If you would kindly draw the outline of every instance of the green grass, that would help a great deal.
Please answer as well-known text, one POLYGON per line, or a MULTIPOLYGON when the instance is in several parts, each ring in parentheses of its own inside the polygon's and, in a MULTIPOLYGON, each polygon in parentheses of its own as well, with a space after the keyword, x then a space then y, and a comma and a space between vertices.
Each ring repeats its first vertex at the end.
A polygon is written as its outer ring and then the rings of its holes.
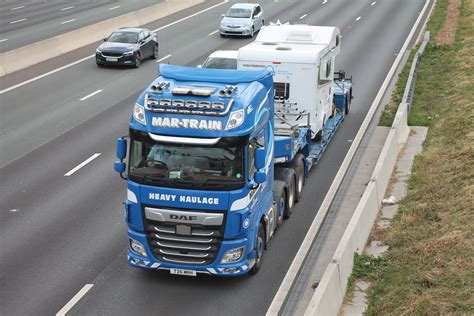
POLYGON ((391 247, 383 262, 373 271, 359 270, 359 264, 355 262, 355 270, 351 283, 358 277, 369 280, 372 284, 368 294, 369 305, 366 315, 474 315, 474 123, 474 0, 462 1, 460 21, 455 45, 438 45, 434 40, 445 19, 448 0, 439 0, 428 26, 432 40, 426 49, 420 65, 413 106, 409 121, 409 125, 423 125, 429 127, 427 138, 423 146, 423 152, 415 158, 412 174, 407 185, 407 195, 399 204, 399 211, 393 220, 383 242, 391 247))

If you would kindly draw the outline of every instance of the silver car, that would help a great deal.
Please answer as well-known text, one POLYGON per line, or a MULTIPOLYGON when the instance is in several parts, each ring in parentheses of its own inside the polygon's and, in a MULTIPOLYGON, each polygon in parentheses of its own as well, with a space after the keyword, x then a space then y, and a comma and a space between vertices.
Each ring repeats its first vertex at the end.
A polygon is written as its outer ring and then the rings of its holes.
POLYGON ((264 24, 263 10, 259 4, 247 3, 238 3, 231 6, 229 10, 223 16, 219 29, 220 35, 223 37, 229 35, 254 37, 255 32, 259 31, 264 24))

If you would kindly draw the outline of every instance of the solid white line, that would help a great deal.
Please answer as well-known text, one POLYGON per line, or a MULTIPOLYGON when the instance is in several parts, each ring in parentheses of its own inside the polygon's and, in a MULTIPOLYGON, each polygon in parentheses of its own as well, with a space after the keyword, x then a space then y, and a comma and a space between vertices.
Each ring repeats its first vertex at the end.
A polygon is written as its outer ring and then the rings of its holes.
POLYGON ((104 90, 100 89, 80 99, 80 101, 83 101, 103 91, 104 90))
POLYGON ((359 21, 361 18, 361 16, 357 17, 355 21, 359 21))
MULTIPOLYGON (((22 86, 43 78, 50 75, 55 73, 73 66, 91 58, 95 57, 95 54, 93 54, 76 61, 69 64, 56 69, 49 72, 28 80, 15 85, 0 91, 0 95, 7 92, 22 86)), ((228 1, 224 1, 206 9, 204 9, 187 17, 181 19, 159 28, 153 31, 155 32, 164 29, 173 25, 180 22, 217 7, 223 4, 229 3, 228 1)))
POLYGON ((167 55, 163 57, 162 58, 157 60, 156 62, 158 63, 162 61, 167 59, 173 55, 170 54, 168 55, 167 55))
POLYGON ((364 135, 393 76, 407 48, 430 1, 426 0, 425 5, 401 49, 398 57, 396 58, 378 92, 347 153, 313 221, 290 266, 273 299, 271 304, 265 315, 277 315, 282 307, 298 273, 306 255, 310 248, 324 220, 325 215, 328 211, 340 185, 344 177, 364 135))
POLYGON ((211 36, 219 32, 219 30, 216 30, 212 32, 207 35, 211 36))
POLYGON ((21 19, 9 22, 9 24, 13 24, 18 23, 24 21, 28 20, 26 19, 28 18, 25 18, 21 19))
POLYGON ((371 7, 372 6, 376 4, 376 2, 375 1, 371 3, 371 7))
POLYGON ((120 6, 114 6, 116 7, 112 7, 107 10, 112 10, 122 7, 120 6))
POLYGON ((63 316, 83 297, 93 286, 93 284, 87 284, 67 303, 57 314, 56 312, 56 316, 63 316))
POLYGON ((8 40, 6 37, 5 39, 1 39, 0 42, 3 42, 8 40))
POLYGON ((71 6, 67 7, 60 9, 60 11, 63 11, 71 9, 75 7, 76 6, 71 6))
POLYGON ((61 22, 61 24, 66 24, 71 22, 76 21, 76 19, 72 19, 67 21, 61 22))
POLYGON ((305 14, 303 15, 299 18, 301 20, 308 16, 308 14, 305 14))
POLYGON ((16 7, 9 9, 12 11, 20 9, 25 8, 24 4, 23 6, 16 7))
POLYGON ((68 177, 70 176, 83 167, 102 154, 100 153, 96 153, 90 157, 80 164, 68 172, 63 176, 68 177))

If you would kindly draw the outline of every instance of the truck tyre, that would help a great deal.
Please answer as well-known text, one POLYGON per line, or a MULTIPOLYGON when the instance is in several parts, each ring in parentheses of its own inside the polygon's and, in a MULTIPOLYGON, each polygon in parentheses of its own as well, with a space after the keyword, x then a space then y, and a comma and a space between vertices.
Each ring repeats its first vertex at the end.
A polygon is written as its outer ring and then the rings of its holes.
POLYGON ((300 200, 302 196, 302 192, 305 182, 305 169, 304 158, 303 154, 299 153, 298 153, 294 158, 291 163, 288 164, 288 167, 292 168, 295 172, 295 202, 301 201, 300 200))
POLYGON ((256 237, 255 248, 255 263, 251 270, 250 269, 250 274, 254 275, 255 274, 259 271, 262 263, 263 256, 265 245, 265 232, 264 227, 262 223, 260 223, 258 228, 258 232, 256 237))
POLYGON ((293 207, 295 203, 295 171, 290 168, 275 168, 275 179, 282 181, 286 184, 286 202, 285 209, 283 213, 285 218, 289 218, 291 215, 293 207))
POLYGON ((277 180, 274 181, 273 190, 273 199, 275 206, 275 211, 276 228, 280 227, 283 222, 284 214, 286 207, 285 187, 285 183, 281 181, 277 180))

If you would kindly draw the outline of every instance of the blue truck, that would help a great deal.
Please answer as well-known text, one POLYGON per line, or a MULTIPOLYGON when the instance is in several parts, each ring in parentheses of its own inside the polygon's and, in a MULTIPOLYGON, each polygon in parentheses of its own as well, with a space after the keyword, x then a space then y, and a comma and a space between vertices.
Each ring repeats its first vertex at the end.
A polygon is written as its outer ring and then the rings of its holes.
POLYGON ((227 70, 203 69, 160 64, 160 76, 143 91, 136 102, 130 122, 128 136, 117 139, 117 156, 120 160, 115 163, 115 169, 127 182, 127 197, 124 204, 129 241, 128 262, 133 266, 146 269, 167 269, 173 274, 194 276, 198 273, 228 276, 256 273, 261 268, 264 251, 276 229, 291 215, 294 204, 301 198, 304 182, 312 165, 318 161, 336 130, 348 112, 352 94, 352 80, 340 72, 333 81, 334 103, 335 110, 324 126, 324 133, 316 140, 310 126, 299 125, 275 128, 275 104, 279 102, 275 96, 272 72, 268 70, 227 70), (128 152, 128 171, 124 160, 128 152))

